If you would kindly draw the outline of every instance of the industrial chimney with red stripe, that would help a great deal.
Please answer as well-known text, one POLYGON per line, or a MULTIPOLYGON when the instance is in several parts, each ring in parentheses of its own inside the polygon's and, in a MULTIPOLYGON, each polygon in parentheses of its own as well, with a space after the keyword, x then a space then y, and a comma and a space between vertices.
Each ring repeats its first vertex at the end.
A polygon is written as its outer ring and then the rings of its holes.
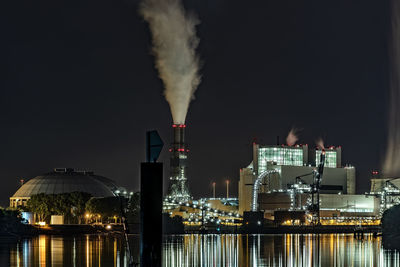
POLYGON ((169 150, 170 152, 170 182, 168 191, 167 195, 167 199, 180 202, 186 202, 192 199, 191 195, 188 188, 187 181, 187 156, 189 151, 185 142, 185 134, 186 124, 173 124, 173 142, 169 150))

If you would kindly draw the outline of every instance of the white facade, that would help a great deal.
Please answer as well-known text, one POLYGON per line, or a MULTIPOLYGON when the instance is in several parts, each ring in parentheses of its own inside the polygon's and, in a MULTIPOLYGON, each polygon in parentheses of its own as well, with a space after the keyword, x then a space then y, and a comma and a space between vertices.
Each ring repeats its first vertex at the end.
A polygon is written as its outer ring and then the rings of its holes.
MULTIPOLYGON (((253 162, 246 168, 240 169, 239 191, 239 210, 240 214, 251 209, 252 193, 253 186, 257 176, 268 170, 275 170, 276 173, 265 177, 259 191, 261 193, 266 193, 271 191, 288 190, 290 186, 296 182, 296 177, 300 177, 306 184, 313 184, 313 172, 319 163, 319 158, 321 151, 317 149, 311 153, 311 160, 316 164, 310 164, 308 154, 309 149, 307 145, 290 146, 265 146, 253 144, 253 162)), ((337 197, 337 193, 354 195, 356 192, 356 173, 355 168, 351 166, 341 167, 341 147, 331 147, 326 149, 328 156, 328 161, 324 162, 329 166, 325 167, 321 182, 322 188, 321 193, 334 193, 337 197)))

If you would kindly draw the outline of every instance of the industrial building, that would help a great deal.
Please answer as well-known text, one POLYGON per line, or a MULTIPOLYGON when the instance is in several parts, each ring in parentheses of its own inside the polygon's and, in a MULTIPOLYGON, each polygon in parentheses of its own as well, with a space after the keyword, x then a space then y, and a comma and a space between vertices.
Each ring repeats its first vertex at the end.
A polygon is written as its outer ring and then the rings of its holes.
POLYGON ((392 206, 400 204, 400 178, 395 178, 379 177, 379 173, 377 171, 373 171, 371 180, 371 187, 370 192, 366 192, 366 195, 373 196, 380 199, 380 207, 379 214, 382 215, 385 210, 392 207, 392 206))
POLYGON ((94 197, 107 197, 114 196, 119 192, 124 193, 126 190, 117 186, 114 181, 102 176, 96 175, 92 172, 88 171, 78 171, 71 168, 56 168, 51 172, 34 177, 22 185, 14 194, 10 199, 10 207, 26 206, 29 199, 36 194, 58 194, 76 192, 85 192, 90 194, 94 197))
MULTIPOLYGON (((320 199, 321 203, 320 208, 320 214, 322 223, 335 219, 341 218, 343 222, 350 220, 371 220, 379 214, 380 206, 380 199, 373 196, 363 195, 333 194, 320 194, 320 199)), ((271 220, 274 220, 274 212, 279 211, 297 211, 301 210, 305 211, 310 197, 309 193, 296 194, 294 197, 292 192, 284 191, 281 192, 263 193, 259 194, 258 203, 258 209, 264 212, 264 217, 271 220)))
POLYGON ((245 168, 240 169, 239 191, 239 214, 250 211, 262 211, 266 219, 274 220, 274 213, 284 211, 293 212, 304 211, 304 217, 311 205, 315 183, 315 175, 319 166, 323 165, 323 175, 318 188, 318 201, 312 203, 318 203, 318 216, 322 223, 327 223, 333 220, 337 223, 352 220, 359 220, 374 221, 380 213, 382 204, 380 198, 372 194, 356 195, 356 171, 354 167, 348 164, 343 166, 342 162, 341 147, 330 147, 323 150, 318 148, 311 148, 307 145, 296 145, 292 146, 280 145, 267 145, 253 144, 253 161, 245 168), (324 160, 324 164, 320 164, 321 158, 324 160), (320 156, 324 152, 324 157, 320 156))

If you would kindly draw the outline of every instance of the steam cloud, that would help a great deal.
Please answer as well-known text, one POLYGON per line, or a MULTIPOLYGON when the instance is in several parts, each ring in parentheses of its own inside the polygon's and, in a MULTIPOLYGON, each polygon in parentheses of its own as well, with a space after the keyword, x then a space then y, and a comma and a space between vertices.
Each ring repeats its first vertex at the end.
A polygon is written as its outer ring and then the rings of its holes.
POLYGON ((400 175, 400 124, 399 126, 400 118, 400 109, 398 106, 400 102, 400 1, 396 0, 392 0, 392 37, 390 51, 391 68, 390 77, 390 101, 389 106, 388 131, 388 135, 386 155, 383 167, 383 173, 388 176, 393 177, 400 175))
POLYGON ((156 59, 155 65, 163 82, 165 89, 164 94, 170 106, 174 124, 184 124, 190 101, 194 98, 194 93, 200 83, 199 66, 200 68, 199 59, 195 51, 198 45, 199 41, 196 35, 195 27, 200 21, 192 14, 188 14, 185 10, 180 0, 142 0, 139 12, 148 23, 152 34, 152 41, 153 45, 152 50, 156 59))
POLYGON ((322 138, 319 138, 316 142, 317 147, 321 149, 321 150, 325 149, 324 144, 324 142, 322 138))
POLYGON ((286 139, 286 142, 288 146, 293 146, 298 140, 297 132, 298 130, 294 128, 292 128, 289 133, 286 139))

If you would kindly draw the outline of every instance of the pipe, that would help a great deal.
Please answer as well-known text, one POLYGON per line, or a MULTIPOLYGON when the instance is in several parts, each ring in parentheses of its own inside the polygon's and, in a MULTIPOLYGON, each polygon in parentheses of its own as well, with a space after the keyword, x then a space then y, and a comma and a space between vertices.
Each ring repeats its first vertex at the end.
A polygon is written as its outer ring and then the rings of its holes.
POLYGON ((261 187, 262 181, 266 176, 277 172, 276 170, 267 170, 260 174, 255 181, 253 187, 253 199, 251 209, 253 212, 257 211, 258 192, 260 185, 261 187))

